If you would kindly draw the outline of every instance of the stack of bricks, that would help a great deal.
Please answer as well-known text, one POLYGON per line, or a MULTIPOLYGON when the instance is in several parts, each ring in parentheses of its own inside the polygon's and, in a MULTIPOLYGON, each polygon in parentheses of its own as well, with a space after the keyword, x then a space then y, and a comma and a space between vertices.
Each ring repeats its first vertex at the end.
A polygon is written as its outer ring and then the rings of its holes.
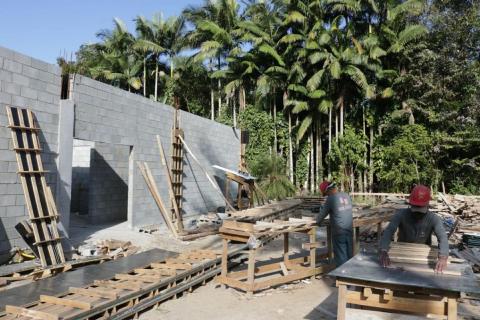
POLYGON ((29 108, 35 113, 39 125, 41 129, 40 140, 42 147, 42 159, 46 170, 51 171, 46 176, 47 182, 55 193, 57 175, 55 161, 58 139, 58 119, 61 79, 61 70, 57 67, 4 48, 0 46, 0 262, 7 257, 10 250, 15 246, 26 247, 14 227, 17 223, 27 218, 24 196, 18 175, 15 153, 12 149, 11 130, 7 128, 8 124, 6 113, 6 106, 29 108))

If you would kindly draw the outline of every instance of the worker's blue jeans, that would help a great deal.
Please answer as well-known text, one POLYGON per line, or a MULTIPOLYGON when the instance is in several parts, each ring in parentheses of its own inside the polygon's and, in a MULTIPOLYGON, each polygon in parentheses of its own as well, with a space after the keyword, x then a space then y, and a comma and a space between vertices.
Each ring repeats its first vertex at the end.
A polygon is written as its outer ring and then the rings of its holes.
POLYGON ((333 236, 333 250, 336 267, 340 266, 350 259, 353 255, 353 238, 352 234, 338 234, 333 236))

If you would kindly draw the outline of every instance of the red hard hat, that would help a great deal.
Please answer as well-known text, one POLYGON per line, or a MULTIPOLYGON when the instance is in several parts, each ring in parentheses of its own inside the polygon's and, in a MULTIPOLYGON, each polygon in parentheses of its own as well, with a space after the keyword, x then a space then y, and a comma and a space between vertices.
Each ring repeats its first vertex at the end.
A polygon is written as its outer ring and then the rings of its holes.
POLYGON ((428 206, 429 202, 431 199, 431 195, 430 188, 426 186, 422 185, 416 185, 412 190, 410 195, 409 200, 410 205, 417 206, 421 207, 428 206))
POLYGON ((325 181, 322 182, 319 186, 320 191, 323 193, 325 193, 327 189, 330 184, 330 182, 325 180, 325 181))

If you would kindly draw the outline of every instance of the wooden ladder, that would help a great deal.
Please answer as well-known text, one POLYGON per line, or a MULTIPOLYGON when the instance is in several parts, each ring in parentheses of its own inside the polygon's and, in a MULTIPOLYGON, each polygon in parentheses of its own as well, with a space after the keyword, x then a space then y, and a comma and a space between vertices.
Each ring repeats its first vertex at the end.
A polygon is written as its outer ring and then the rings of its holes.
POLYGON ((40 153, 42 151, 38 135, 40 129, 37 125, 34 115, 31 110, 9 107, 6 108, 13 141, 13 147, 16 154, 19 175, 24 193, 30 221, 34 236, 35 241, 34 245, 38 248, 38 252, 42 266, 54 265, 58 264, 65 263, 65 259, 60 236, 58 231, 57 222, 59 217, 53 197, 52 193, 46 182, 45 175, 46 171, 44 170, 40 153))

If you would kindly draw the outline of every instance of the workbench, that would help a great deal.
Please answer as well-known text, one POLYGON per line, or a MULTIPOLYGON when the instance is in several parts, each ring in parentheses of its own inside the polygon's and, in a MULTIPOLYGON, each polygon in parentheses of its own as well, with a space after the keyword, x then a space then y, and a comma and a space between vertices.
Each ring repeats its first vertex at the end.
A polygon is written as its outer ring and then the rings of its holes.
POLYGON ((377 309, 387 310, 397 312, 423 315, 432 314, 445 317, 449 320, 457 319, 457 301, 461 292, 475 294, 480 294, 480 283, 475 277, 469 265, 465 263, 459 264, 455 267, 461 269, 461 275, 447 275, 430 272, 409 271, 401 268, 384 268, 379 265, 377 254, 361 254, 356 255, 340 267, 329 273, 329 276, 335 277, 338 288, 338 300, 337 319, 341 320, 345 319, 347 304, 356 305, 377 309))
POLYGON ((219 231, 223 242, 223 251, 221 275, 216 279, 219 283, 245 291, 249 295, 256 291, 262 290, 273 286, 309 277, 313 278, 318 274, 330 271, 334 267, 331 265, 324 265, 317 267, 316 260, 316 249, 322 245, 316 241, 316 228, 314 219, 297 219, 291 218, 287 221, 281 221, 267 222, 259 221, 254 224, 225 220, 219 231), (273 238, 283 235, 284 245, 283 261, 271 263, 260 266, 256 266, 257 252, 273 238), (248 244, 246 253, 248 254, 247 270, 228 273, 228 248, 229 242, 236 242, 248 244), (302 233, 308 235, 309 242, 303 244, 302 248, 309 251, 309 256, 294 258, 289 257, 289 233, 302 233), (272 275, 276 273, 279 274, 274 277, 260 279, 255 277, 258 276, 272 275))

